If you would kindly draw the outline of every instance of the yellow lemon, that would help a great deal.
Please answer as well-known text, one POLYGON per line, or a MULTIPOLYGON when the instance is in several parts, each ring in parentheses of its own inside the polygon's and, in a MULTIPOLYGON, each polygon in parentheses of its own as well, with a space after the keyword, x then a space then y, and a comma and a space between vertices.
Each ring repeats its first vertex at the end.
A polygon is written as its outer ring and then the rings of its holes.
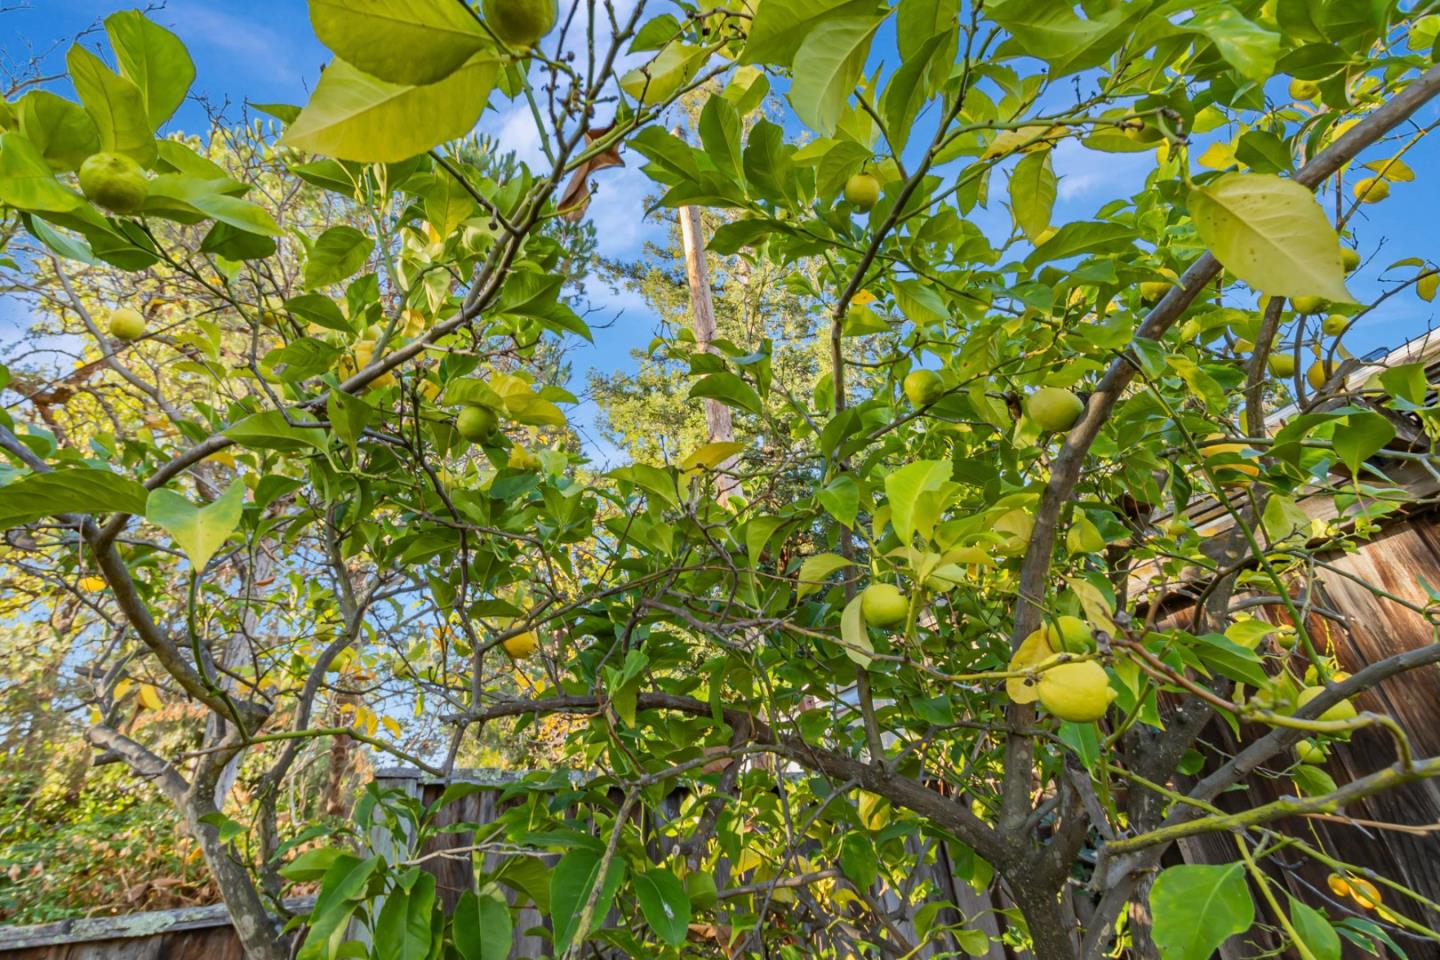
POLYGON ((532 630, 505 639, 502 644, 507 654, 515 660, 523 660, 532 657, 539 649, 539 642, 536 632, 532 630))
POLYGON ((1293 354, 1287 353, 1272 353, 1268 358, 1267 364, 1272 373, 1278 377, 1292 377, 1296 369, 1296 363, 1293 354))
POLYGON ((1109 684, 1109 678, 1102 666, 1092 660, 1057 665, 1041 673, 1038 685, 1038 699, 1047 711, 1061 719, 1079 723, 1096 721, 1103 717, 1116 694, 1109 684))
POLYGON ((1161 281, 1145 281, 1140 284, 1140 292, 1141 300, 1146 303, 1154 303, 1163 298, 1170 288, 1171 284, 1161 281))

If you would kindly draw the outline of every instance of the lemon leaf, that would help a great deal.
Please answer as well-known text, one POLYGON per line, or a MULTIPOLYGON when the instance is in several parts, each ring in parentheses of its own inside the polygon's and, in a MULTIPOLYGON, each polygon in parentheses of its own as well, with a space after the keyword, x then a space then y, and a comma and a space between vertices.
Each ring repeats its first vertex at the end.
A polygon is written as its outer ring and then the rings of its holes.
POLYGON ((681 470, 715 469, 727 460, 745 450, 745 444, 726 441, 705 444, 693 452, 681 462, 681 470))
POLYGON ((842 614, 841 623, 841 631, 844 644, 843 649, 847 657, 863 668, 867 668, 873 659, 868 654, 873 653, 874 649, 868 634, 863 618, 861 607, 861 595, 857 594, 847 604, 842 614))
POLYGON ((1226 174, 1191 192, 1189 209, 1201 238, 1224 267, 1256 290, 1271 296, 1320 296, 1333 301, 1356 302, 1345 286, 1339 238, 1313 194, 1301 184, 1270 174, 1226 174))

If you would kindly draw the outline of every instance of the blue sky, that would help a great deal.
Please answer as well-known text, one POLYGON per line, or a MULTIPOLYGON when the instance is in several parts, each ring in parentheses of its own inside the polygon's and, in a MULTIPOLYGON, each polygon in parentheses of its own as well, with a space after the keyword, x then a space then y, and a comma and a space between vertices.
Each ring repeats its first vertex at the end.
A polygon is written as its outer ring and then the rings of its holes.
MULTIPOLYGON (((192 92, 214 105, 229 104, 229 114, 236 117, 244 100, 302 103, 329 55, 311 33, 304 0, 171 0, 150 15, 183 38, 196 61, 198 77, 192 92)), ((1381 292, 1380 267, 1404 256, 1440 257, 1434 237, 1440 213, 1440 192, 1423 174, 1440 163, 1440 144, 1428 144, 1410 155, 1411 165, 1421 172, 1420 182, 1397 185, 1390 201, 1363 210, 1355 225, 1357 246, 1368 256, 1380 248, 1376 261, 1351 280, 1353 292, 1365 299, 1381 292)), ((0 15, 0 48, 10 69, 32 56, 43 57, 45 72, 59 72, 68 40, 114 10, 135 7, 135 0, 7 0, 5 6, 20 7, 0 15)), ((1153 160, 1151 154, 1097 154, 1068 141, 1055 152, 1054 163, 1060 182, 1055 222, 1092 215, 1107 200, 1135 192, 1153 160)), ((589 212, 598 230, 603 255, 629 259, 642 255, 644 241, 663 238, 664 224, 641 220, 641 199, 650 188, 637 169, 640 158, 630 155, 628 168, 601 173, 601 191, 589 212)), ((636 296, 591 283, 588 290, 603 319, 620 316, 595 345, 573 353, 577 375, 592 367, 607 369, 634 367, 628 351, 649 342, 654 333, 654 317, 636 296)), ((1393 347, 1433 326, 1438 309, 1408 293, 1395 297, 1360 323, 1346 341, 1357 355, 1379 347, 1393 347)), ((483 125, 527 160, 540 155, 528 113, 502 106, 502 112, 488 115, 483 125)), ((989 211, 976 211, 975 220, 994 239, 1009 230, 1009 213, 995 198, 989 211)), ((204 130, 207 115, 199 102, 186 102, 171 125, 173 129, 204 130)), ((1440 117, 1440 108, 1432 104, 1418 119, 1423 123, 1440 117)), ((604 459, 613 453, 597 442, 592 449, 604 459)), ((991 186, 992 199, 1005 194, 999 181, 991 186)), ((85 42, 103 46, 103 36, 93 35, 85 42)), ((580 420, 589 421, 592 410, 581 410, 580 420)), ((8 310, 0 304, 0 327, 8 310)))

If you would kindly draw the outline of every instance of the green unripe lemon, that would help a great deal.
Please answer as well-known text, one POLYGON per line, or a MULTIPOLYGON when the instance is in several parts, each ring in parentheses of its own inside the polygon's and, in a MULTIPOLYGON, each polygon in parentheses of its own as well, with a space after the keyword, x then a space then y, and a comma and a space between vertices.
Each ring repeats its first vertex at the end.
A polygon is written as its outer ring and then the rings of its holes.
POLYGON ((1296 363, 1293 354, 1287 353, 1273 353, 1268 357, 1267 364, 1275 376, 1284 378, 1293 376, 1296 369, 1296 363))
POLYGON ((1291 303, 1295 311, 1304 314, 1316 314, 1324 311, 1329 306, 1328 301, 1318 296, 1303 295, 1291 298, 1291 303))
POLYGON ((1116 694, 1109 684, 1108 676, 1103 668, 1093 660, 1062 664, 1043 671, 1037 687, 1039 701, 1051 714, 1063 720, 1080 723, 1096 721, 1103 717, 1116 694))
POLYGON ((491 436, 498 425, 498 420, 494 412, 486 406, 471 405, 465 407, 456 418, 456 427, 461 436, 470 442, 480 442, 491 436))
POLYGON ((556 0, 482 0, 482 12, 486 22, 498 37, 508 45, 515 47, 530 47, 549 33, 556 24, 558 13, 556 0))
POLYGON ((115 338, 127 342, 137 340, 146 333, 146 321, 142 314, 135 308, 118 308, 109 315, 108 328, 110 335, 115 338))
POLYGON ((83 162, 78 172, 79 184, 84 195, 92 202, 114 213, 129 214, 138 211, 143 205, 148 193, 148 184, 144 171, 136 161, 126 155, 110 152, 92 154, 83 162))
POLYGON ((1089 652, 1094 646, 1093 632, 1089 625, 1078 617, 1063 615, 1056 618, 1054 622, 1047 626, 1047 638, 1052 650, 1057 652, 1082 653, 1089 652))
POLYGON ((1302 740, 1295 745, 1295 753, 1298 760, 1304 764, 1319 765, 1324 764, 1326 757, 1325 748, 1311 740, 1302 740))
POLYGON ((1350 247, 1341 247, 1341 253, 1342 267, 1347 274, 1359 267, 1362 258, 1358 251, 1350 247))
POLYGON ((926 406, 935 402, 944 394, 944 382, 937 372, 929 370, 915 370, 908 374, 903 381, 903 392, 913 407, 917 408, 926 406))
POLYGON ((1320 94, 1320 88, 1316 82, 1299 79, 1292 79, 1289 84, 1288 92, 1293 101, 1301 102, 1314 100, 1320 94))
MULTIPOLYGON (((1317 719, 1324 721, 1338 721, 1351 719, 1357 717, 1357 711, 1354 705, 1348 700, 1342 700, 1325 710, 1317 719)), ((1321 686, 1309 686, 1300 691, 1296 701, 1297 709, 1304 706, 1323 692, 1325 688, 1321 686)))
POLYGON ((862 211, 867 211, 874 207, 879 198, 880 192, 880 182, 872 173, 860 172, 848 177, 844 187, 844 199, 862 211))
POLYGON ((905 596, 896 586, 885 583, 873 583, 861 593, 861 612, 866 624, 879 628, 892 627, 904 621, 908 610, 908 602, 905 596))
POLYGON ((1026 411, 1032 420, 1043 429, 1049 431, 1068 431, 1080 417, 1084 409, 1082 401, 1071 391, 1055 387, 1042 387, 1028 397, 1026 403, 1026 411))
POLYGON ((1322 329, 1325 334, 1331 336, 1337 336, 1344 332, 1349 324, 1349 318, 1340 314, 1331 314, 1325 318, 1322 324, 1322 329))

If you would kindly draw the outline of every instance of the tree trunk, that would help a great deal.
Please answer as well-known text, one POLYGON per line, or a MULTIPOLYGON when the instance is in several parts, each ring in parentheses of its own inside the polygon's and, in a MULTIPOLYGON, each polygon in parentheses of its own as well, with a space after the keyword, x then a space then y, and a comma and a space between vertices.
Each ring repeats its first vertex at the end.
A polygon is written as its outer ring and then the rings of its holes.
MULTIPOLYGON (((696 341, 702 351, 710 352, 715 335, 715 322, 700 208, 693 206, 680 207, 679 216, 696 341)), ((704 402, 710 442, 728 442, 734 439, 733 422, 729 408, 715 398, 706 398, 704 402)), ((720 464, 717 488, 722 503, 738 490, 738 483, 731 473, 737 458, 732 457, 720 464)))

